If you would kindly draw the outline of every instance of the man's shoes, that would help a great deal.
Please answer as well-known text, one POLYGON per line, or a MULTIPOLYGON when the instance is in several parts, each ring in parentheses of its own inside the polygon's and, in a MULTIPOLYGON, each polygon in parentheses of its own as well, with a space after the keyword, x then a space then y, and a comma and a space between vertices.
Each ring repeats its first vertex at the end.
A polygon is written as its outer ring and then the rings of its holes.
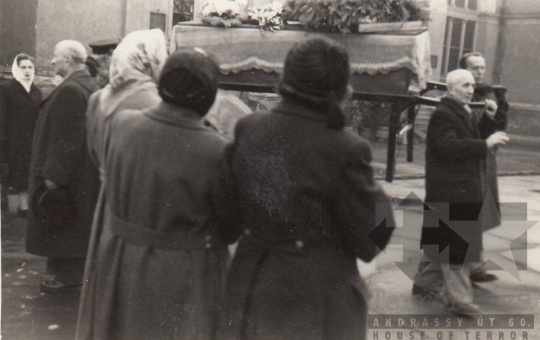
POLYGON ((497 276, 491 273, 489 273, 485 270, 481 269, 474 269, 470 274, 470 278, 472 282, 481 282, 479 283, 486 282, 490 282, 498 280, 497 276))
POLYGON ((416 295, 426 296, 430 294, 431 290, 425 287, 420 286, 416 284, 413 284, 412 292, 415 296, 416 295))
POLYGON ((419 295, 423 297, 425 297, 429 295, 434 297, 438 297, 441 296, 440 292, 436 290, 432 287, 428 287, 422 286, 415 284, 413 284, 412 293, 414 295, 419 295))
POLYGON ((27 217, 28 215, 28 209, 24 209, 24 210, 19 208, 18 210, 17 208, 17 216, 20 217, 27 217))
POLYGON ((476 304, 472 304, 461 302, 457 302, 453 304, 447 310, 453 313, 464 316, 471 316, 472 314, 476 314, 480 311, 478 306, 476 304))
POLYGON ((54 294, 63 293, 71 293, 79 291, 81 287, 81 285, 66 285, 66 284, 62 282, 57 280, 52 279, 50 280, 45 280, 41 282, 40 287, 40 291, 44 293, 50 293, 54 294))

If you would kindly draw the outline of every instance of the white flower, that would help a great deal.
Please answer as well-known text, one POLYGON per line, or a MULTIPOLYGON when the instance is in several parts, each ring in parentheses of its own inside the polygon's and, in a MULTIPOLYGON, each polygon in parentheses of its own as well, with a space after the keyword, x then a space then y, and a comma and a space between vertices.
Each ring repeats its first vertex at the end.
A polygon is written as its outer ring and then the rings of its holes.
POLYGON ((270 6, 271 9, 280 13, 283 11, 283 4, 279 1, 274 1, 270 6))
POLYGON ((218 15, 222 15, 222 14, 227 12, 228 9, 229 11, 229 5, 230 1, 228 0, 215 0, 213 4, 215 11, 218 15))

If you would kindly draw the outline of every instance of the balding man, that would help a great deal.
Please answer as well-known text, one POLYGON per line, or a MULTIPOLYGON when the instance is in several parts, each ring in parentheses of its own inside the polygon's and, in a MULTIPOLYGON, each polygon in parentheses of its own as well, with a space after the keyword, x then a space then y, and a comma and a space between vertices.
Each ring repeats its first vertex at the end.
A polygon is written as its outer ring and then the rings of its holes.
MULTIPOLYGON (((476 83, 474 93, 472 99, 473 102, 486 102, 485 108, 477 108, 473 109, 473 118, 478 122, 484 115, 490 118, 487 122, 492 125, 492 128, 485 131, 502 131, 506 129, 507 121, 507 115, 509 107, 505 97, 506 90, 502 88, 495 89, 490 85, 484 82, 486 67, 486 62, 481 53, 477 52, 472 52, 463 55, 459 63, 459 68, 469 70, 472 74, 476 83)), ((485 169, 484 184, 484 196, 488 195, 492 195, 496 204, 487 206, 486 213, 482 215, 482 226, 484 230, 488 230, 501 224, 497 177, 496 154, 496 147, 489 152, 483 165, 485 169)), ((493 281, 497 279, 495 275, 479 268, 470 273, 472 282, 486 282, 493 281)), ((489 136, 481 136, 486 139, 489 136)))
POLYGON ((425 201, 428 208, 424 213, 421 245, 424 251, 424 257, 413 288, 413 293, 422 295, 431 294, 441 298, 447 305, 448 311, 460 314, 478 313, 478 307, 473 302, 472 286, 469 276, 472 264, 477 263, 480 259, 482 239, 482 230, 478 218, 483 197, 482 178, 482 162, 493 148, 508 141, 506 133, 489 131, 492 127, 489 117, 483 116, 476 122, 472 115, 472 111, 467 104, 473 96, 475 81, 471 72, 464 70, 455 70, 447 75, 448 95, 443 98, 431 117, 428 127, 426 145, 426 196, 425 201), (486 140, 481 136, 489 136, 486 140))
POLYGON ((92 164, 87 153, 86 142, 85 113, 89 96, 95 90, 95 86, 84 64, 88 54, 83 45, 76 41, 66 40, 56 45, 51 63, 56 74, 65 79, 42 104, 36 125, 30 169, 30 201, 26 243, 27 252, 37 255, 47 257, 47 272, 51 276, 41 283, 41 291, 51 293, 58 293, 76 290, 81 286, 93 212, 99 188, 98 171, 92 164))

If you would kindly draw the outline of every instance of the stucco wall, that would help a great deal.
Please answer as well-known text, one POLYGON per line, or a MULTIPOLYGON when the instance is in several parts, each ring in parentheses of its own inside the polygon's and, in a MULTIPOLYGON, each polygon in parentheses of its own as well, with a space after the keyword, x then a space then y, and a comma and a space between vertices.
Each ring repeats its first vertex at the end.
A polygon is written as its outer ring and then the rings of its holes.
POLYGON ((508 96, 511 102, 515 102, 540 105, 540 98, 538 90, 540 86, 540 45, 540 1, 534 0, 506 0, 503 10, 502 42, 501 46, 502 58, 501 64, 502 82, 509 90, 508 96))
POLYGON ((540 12, 540 1, 536 0, 504 0, 504 6, 503 10, 506 14, 519 13, 527 14, 530 13, 536 13, 540 12))
POLYGON ((48 0, 38 1, 37 22, 37 39, 36 48, 37 64, 38 68, 44 69, 49 69, 49 62, 53 55, 54 47, 59 41, 66 39, 72 39, 82 42, 89 50, 88 43, 94 40, 118 37, 121 37, 122 17, 122 1, 100 0, 56 0, 52 1, 48 0))
POLYGON ((493 16, 487 15, 480 15, 477 22, 477 31, 475 43, 475 50, 482 53, 486 61, 486 68, 485 81, 488 83, 493 83, 493 73, 496 61, 498 51, 499 29, 499 19, 493 16))
POLYGON ((126 18, 126 29, 125 34, 129 33, 136 30, 145 29, 150 29, 150 13, 152 12, 161 13, 166 15, 167 26, 170 26, 172 22, 169 13, 169 9, 172 5, 172 0, 126 0, 127 5, 126 18))
POLYGON ((441 71, 443 47, 445 30, 447 13, 447 0, 432 0, 430 3, 430 21, 428 24, 428 30, 430 37, 431 55, 437 56, 437 66, 432 69, 432 80, 439 81, 441 71))
POLYGON ((517 102, 540 104, 540 98, 539 94, 540 84, 540 16, 535 20, 519 21, 517 20, 507 21, 503 27, 504 49, 504 56, 502 62, 502 83, 509 88, 509 97, 510 101, 517 102))
POLYGON ((35 55, 36 32, 35 26, 36 20, 36 0, 0 0, 0 62, 2 66, 9 67, 12 63, 15 56, 22 52, 27 53, 31 55, 35 55))

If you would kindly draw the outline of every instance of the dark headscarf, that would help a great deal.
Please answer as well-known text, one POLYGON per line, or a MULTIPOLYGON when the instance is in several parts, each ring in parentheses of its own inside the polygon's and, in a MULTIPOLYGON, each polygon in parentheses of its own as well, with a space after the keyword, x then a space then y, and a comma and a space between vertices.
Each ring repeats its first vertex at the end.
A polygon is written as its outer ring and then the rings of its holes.
POLYGON ((328 128, 341 130, 345 124, 345 118, 339 106, 340 102, 346 94, 350 75, 349 57, 345 47, 330 39, 323 37, 314 37, 297 44, 289 51, 285 60, 284 70, 278 88, 279 93, 286 98, 301 101, 309 105, 323 110, 326 116, 328 128))
POLYGON ((218 87, 219 67, 215 60, 199 48, 191 49, 187 48, 183 48, 178 50, 169 56, 162 71, 159 83, 159 94, 165 102, 181 107, 189 108, 197 112, 200 116, 204 116, 208 111, 212 105, 215 99, 218 87))

